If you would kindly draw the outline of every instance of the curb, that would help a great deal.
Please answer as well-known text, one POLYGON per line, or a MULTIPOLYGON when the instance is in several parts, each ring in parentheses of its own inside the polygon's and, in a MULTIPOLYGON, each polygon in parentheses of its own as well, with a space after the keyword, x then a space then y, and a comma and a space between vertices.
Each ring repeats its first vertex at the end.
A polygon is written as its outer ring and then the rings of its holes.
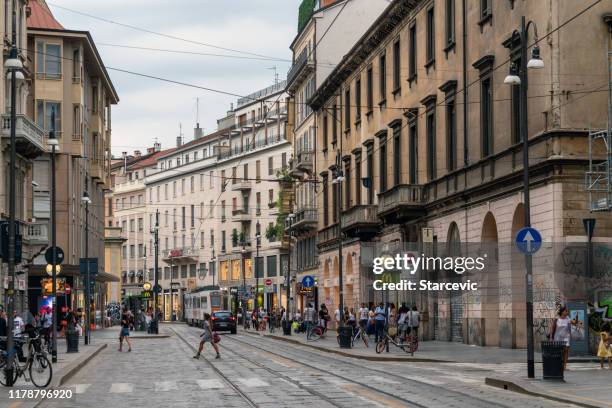
POLYGON ((97 346, 96 350, 92 353, 88 355, 83 356, 69 364, 64 368, 65 373, 61 376, 51 382, 50 387, 55 388, 62 386, 64 384, 75 374, 82 368, 91 360, 103 350, 107 347, 106 343, 97 346))
POLYGON ((129 336, 131 340, 132 339, 150 339, 165 338, 169 338, 172 336, 169 334, 165 334, 167 335, 152 335, 134 336, 129 336))
POLYGON ((524 381, 511 379, 503 379, 492 377, 485 377, 485 384, 494 387, 519 393, 543 398, 554 401, 564 403, 564 404, 575 405, 588 408, 598 408, 601 406, 565 398, 553 396, 544 392, 544 391, 524 381))
POLYGON ((413 362, 446 363, 450 363, 454 362, 445 360, 424 358, 412 357, 408 358, 404 357, 378 357, 375 355, 370 356, 366 355, 357 355, 345 352, 339 350, 331 349, 302 342, 288 338, 272 335, 265 335, 258 333, 243 332, 248 335, 266 337, 306 347, 325 352, 362 360, 385 362, 413 362))

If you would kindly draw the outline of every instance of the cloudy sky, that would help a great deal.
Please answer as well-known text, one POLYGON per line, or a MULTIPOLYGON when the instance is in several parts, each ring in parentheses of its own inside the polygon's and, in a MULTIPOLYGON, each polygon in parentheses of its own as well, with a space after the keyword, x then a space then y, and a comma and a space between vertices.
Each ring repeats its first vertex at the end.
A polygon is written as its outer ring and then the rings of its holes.
MULTIPOLYGON (((290 66, 291 53, 288 47, 297 32, 298 0, 48 0, 49 5, 58 21, 67 29, 90 30, 107 67, 122 69, 243 95, 273 84, 274 74, 272 67, 276 65, 280 80, 284 79, 290 66), (75 13, 74 11, 193 41, 281 59, 275 61, 245 58, 234 58, 198 55, 208 53, 247 57, 253 56, 188 42, 171 39, 113 24, 75 13), (104 44, 183 51, 197 54, 183 54, 118 47, 104 44)), ((122 151, 143 150, 157 138, 165 148, 175 145, 181 123, 186 141, 192 140, 196 117, 196 98, 199 98, 200 123, 207 133, 216 129, 216 119, 223 116, 236 97, 144 78, 111 70, 110 75, 120 97, 120 104, 113 109, 113 153, 119 156, 122 151)))

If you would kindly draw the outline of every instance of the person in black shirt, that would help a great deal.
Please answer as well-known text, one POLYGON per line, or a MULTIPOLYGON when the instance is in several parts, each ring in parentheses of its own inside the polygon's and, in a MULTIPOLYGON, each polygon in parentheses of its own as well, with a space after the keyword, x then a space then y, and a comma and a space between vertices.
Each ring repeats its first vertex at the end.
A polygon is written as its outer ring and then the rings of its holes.
POLYGON ((120 336, 119 340, 120 340, 119 352, 123 351, 122 350, 123 340, 125 339, 129 347, 128 352, 131 352, 131 343, 129 339, 130 331, 130 316, 126 308, 124 308, 121 317, 121 329, 120 336))
POLYGON ((5 337, 7 336, 7 322, 6 317, 4 311, 0 311, 0 336, 5 337))

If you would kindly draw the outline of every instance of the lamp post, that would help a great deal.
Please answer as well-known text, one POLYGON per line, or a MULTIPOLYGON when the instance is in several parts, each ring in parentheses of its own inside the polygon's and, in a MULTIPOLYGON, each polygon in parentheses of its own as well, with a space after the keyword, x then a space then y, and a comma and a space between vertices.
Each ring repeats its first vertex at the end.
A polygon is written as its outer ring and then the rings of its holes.
MULTIPOLYGON (((9 237, 8 250, 8 273, 10 277, 9 284, 7 302, 7 350, 12 350, 14 347, 14 340, 13 336, 14 324, 13 312, 15 305, 15 267, 16 221, 15 217, 16 201, 15 195, 16 159, 16 95, 17 89, 16 82, 19 76, 23 79, 23 74, 19 71, 23 66, 21 61, 18 57, 18 51, 16 43, 16 15, 15 0, 13 0, 12 23, 12 43, 9 56, 5 63, 5 67, 10 75, 11 85, 11 93, 10 98, 11 102, 10 155, 9 180, 9 212, 8 233, 9 237)), ((5 367, 5 377, 8 385, 12 386, 13 380, 13 364, 15 353, 9 353, 8 361, 5 367)))
POLYGON ((171 252, 169 257, 170 259, 170 321, 173 321, 174 312, 173 307, 173 279, 174 269, 172 253, 171 252))
POLYGON ((242 310, 242 323, 244 324, 246 312, 245 314, 246 285, 245 257, 246 251, 246 245, 244 235, 241 244, 242 244, 241 255, 242 277, 242 296, 240 296, 240 301, 239 303, 242 310))
POLYGON ((259 311, 259 251, 261 243, 261 238, 260 225, 259 220, 256 225, 256 254, 255 263, 256 285, 256 293, 254 305, 255 310, 259 311))
POLYGON ((211 259, 212 265, 212 278, 213 280, 212 285, 214 288, 215 284, 215 277, 216 263, 216 259, 215 250, 213 247, 212 251, 212 255, 211 259))
POLYGON ((154 317, 153 334, 158 334, 159 316, 158 306, 159 286, 158 260, 159 254, 159 210, 156 210, 155 226, 153 227, 154 239, 154 290, 154 311, 155 315, 154 317))
MULTIPOLYGON (((540 49, 538 43, 537 27, 534 21, 527 22, 522 16, 520 30, 513 31, 513 36, 518 34, 520 43, 520 68, 515 63, 511 63, 509 75, 504 79, 504 83, 514 86, 520 86, 520 135, 523 146, 523 183, 524 205, 524 217, 525 227, 530 227, 529 169, 529 156, 527 108, 528 69, 542 69, 544 64, 540 56, 540 49), (530 26, 534 29, 535 43, 532 50, 531 60, 527 61, 528 42, 528 31, 530 26)), ((526 278, 526 315, 527 337, 527 365, 529 378, 534 378, 535 374, 534 353, 533 316, 533 290, 532 267, 532 258, 531 254, 525 254, 526 278)))
POLYGON ((57 363, 57 286, 57 241, 57 222, 56 218, 57 214, 56 207, 56 182, 55 159, 56 154, 59 143, 55 135, 55 108, 52 108, 50 129, 48 137, 48 144, 51 148, 51 229, 52 263, 52 362, 57 363))
POLYGON ((339 298, 339 327, 344 327, 344 314, 343 281, 343 275, 342 271, 343 267, 343 256, 342 251, 343 247, 342 242, 342 199, 342 183, 344 179, 343 173, 340 167, 341 165, 341 158, 338 154, 338 167, 336 171, 336 177, 332 180, 332 184, 336 184, 337 188, 337 200, 338 228, 338 263, 339 267, 338 272, 339 298))
MULTIPOLYGON (((289 232, 289 241, 288 260, 288 264, 286 282, 286 311, 287 321, 288 321, 291 290, 291 261, 292 241, 292 237, 293 231, 290 227, 289 232)), ((290 213, 287 217, 288 225, 291 226, 295 217, 295 213, 290 213)))
POLYGON ((90 343, 90 315, 91 311, 90 276, 90 271, 88 253, 88 245, 89 225, 88 227, 89 219, 89 204, 91 201, 88 193, 84 190, 81 200, 85 205, 85 265, 86 269, 85 274, 85 314, 86 312, 85 321, 85 333, 84 344, 87 345, 90 343))

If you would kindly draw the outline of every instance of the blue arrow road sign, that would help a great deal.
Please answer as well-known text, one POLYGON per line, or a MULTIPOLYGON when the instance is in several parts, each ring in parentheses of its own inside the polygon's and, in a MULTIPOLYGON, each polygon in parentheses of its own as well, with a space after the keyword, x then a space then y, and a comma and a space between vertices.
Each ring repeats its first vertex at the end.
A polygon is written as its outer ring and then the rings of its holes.
POLYGON ((522 229, 517 233, 515 241, 517 247, 519 251, 527 255, 530 255, 536 252, 540 249, 542 242, 542 237, 538 230, 535 229, 535 228, 527 227, 522 229))
POLYGON ((314 286, 315 281, 313 277, 309 275, 307 276, 305 276, 302 280, 302 287, 307 288, 314 286))

